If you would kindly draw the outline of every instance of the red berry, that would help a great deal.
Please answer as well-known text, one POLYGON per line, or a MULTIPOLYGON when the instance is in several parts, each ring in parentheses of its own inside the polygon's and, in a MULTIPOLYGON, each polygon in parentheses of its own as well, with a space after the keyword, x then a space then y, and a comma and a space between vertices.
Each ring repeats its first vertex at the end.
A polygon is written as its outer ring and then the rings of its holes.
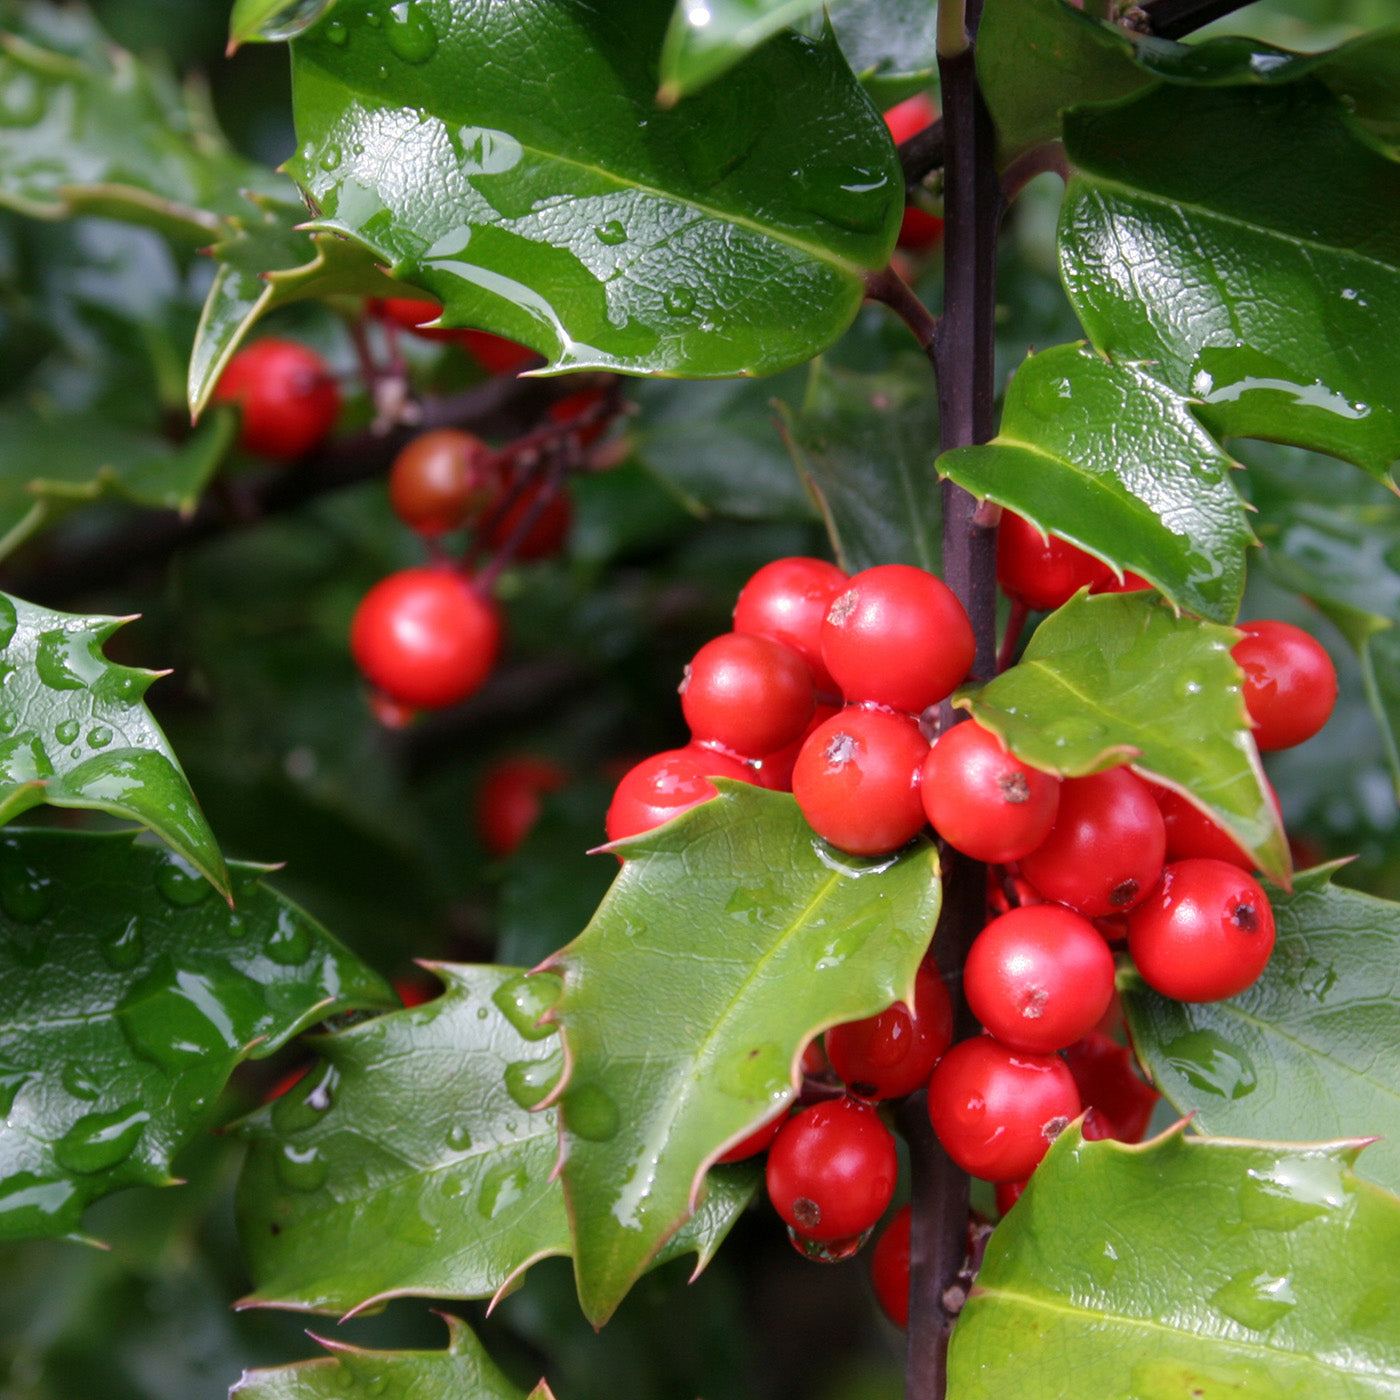
POLYGON ((907 1328, 909 1303, 911 1210, 907 1204, 899 1209, 876 1241, 871 1258, 872 1283, 881 1308, 892 1323, 901 1328, 907 1328))
POLYGON ((324 360, 312 349, 292 340, 268 336, 234 353, 213 391, 215 401, 236 403, 241 413, 239 443, 248 452, 280 460, 293 460, 306 454, 324 440, 336 422, 340 407, 340 394, 324 360))
POLYGON ((497 858, 508 856, 520 846, 538 819, 544 795, 566 786, 569 774, 552 760, 525 756, 505 758, 494 765, 483 780, 477 796, 476 822, 483 846, 497 858))
POLYGON ((873 1107, 848 1097, 815 1104, 786 1120, 769 1149, 766 1174, 768 1194, 777 1212, 792 1228, 809 1240, 827 1241, 862 1235, 876 1223, 891 1201, 897 1177, 897 1155, 894 1138, 873 1107))
POLYGON ((957 850, 981 862, 1000 863, 1014 862, 1036 848, 1048 835, 1058 810, 1060 779, 1033 768, 1007 751, 994 734, 969 720, 940 735, 923 763, 920 787, 924 809, 936 832, 957 850))
POLYGON ((424 294, 409 296, 371 299, 368 306, 372 313, 400 328, 423 339, 449 341, 456 339, 460 332, 439 328, 428 328, 427 323, 436 320, 443 310, 440 303, 424 294))
POLYGON ((363 599, 353 619, 350 638, 353 657, 372 685, 392 699, 428 710, 453 705, 477 690, 492 670, 501 640, 501 621, 495 605, 459 574, 449 569, 424 567, 405 570, 379 581, 363 599))
POLYGON ((814 696, 810 672, 798 653, 769 637, 732 631, 705 643, 688 666, 680 688, 684 716, 696 741, 714 743, 745 757, 760 758, 791 743, 803 733, 814 712, 814 696))
POLYGON ((829 704, 820 703, 815 706, 812 717, 802 733, 796 740, 773 753, 767 754, 755 765, 758 784, 768 790, 791 792, 792 778, 798 756, 808 736, 827 720, 840 713, 841 707, 829 704))
POLYGON ((907 715, 849 706, 814 730, 805 741, 793 771, 793 793, 807 821, 819 835, 841 850, 858 855, 876 855, 896 850, 915 836, 925 823, 917 778, 927 747, 917 723, 907 715))
POLYGON ((884 120, 895 144, 901 144, 937 120, 939 112, 929 96, 923 93, 918 93, 895 105, 884 113, 884 120))
MULTIPOLYGON (((601 389, 590 389, 567 395, 551 404, 548 410, 548 417, 554 422, 562 425, 582 416, 603 403, 605 396, 601 389)), ((599 439, 608 428, 608 419, 600 412, 588 422, 575 430, 578 441, 585 448, 599 439)))
POLYGON ((973 942, 964 968, 964 988, 970 1009, 985 1028, 1008 1049, 1044 1054, 1065 1048, 1089 1032, 1109 1007, 1114 988, 1115 965, 1112 953, 1093 925, 1071 910, 1055 904, 1040 904, 1010 911, 989 923, 973 942))
POLYGON ((1074 1078, 1084 1107, 1102 1130, 1099 1135, 1130 1143, 1141 1142, 1160 1096, 1134 1071, 1131 1051, 1097 1030, 1091 1032, 1065 1050, 1064 1059, 1074 1078))
POLYGON ((995 1184, 995 1201, 997 1210, 1000 1216, 1004 1217, 1020 1198, 1029 1183, 1028 1180, 1023 1180, 995 1184))
POLYGON ((641 761, 624 775, 617 787, 606 817, 607 839, 612 842, 655 828, 690 807, 718 795, 709 778, 718 777, 752 782, 754 772, 738 760, 696 744, 683 748, 664 751, 641 761))
POLYGON ((394 458, 388 480, 389 501, 396 515, 407 526, 429 537, 456 528, 479 513, 501 489, 488 446, 479 437, 461 430, 446 428, 422 433, 406 444, 394 458))
MULTIPOLYGON (((1257 862, 1219 825, 1182 794, 1156 784, 1148 784, 1163 816, 1166 833, 1166 858, 1171 861, 1193 858, 1210 858, 1228 862, 1247 872, 1253 872, 1257 862)), ((1274 811, 1278 810, 1277 797, 1266 778, 1263 784, 1274 811)))
POLYGON ((935 576, 912 566, 895 564, 873 567, 853 576, 847 588, 832 601, 822 628, 822 653, 828 669, 848 702, 870 702, 915 715, 949 695, 968 673, 976 651, 971 624, 955 595, 935 576))
POLYGON ((467 329, 455 333, 458 341, 489 374, 516 373, 539 358, 534 350, 515 341, 484 331, 467 329))
POLYGON ((758 570, 740 591, 734 612, 734 631, 763 634, 780 641, 801 655, 811 670, 817 688, 824 693, 836 693, 837 686, 828 673, 821 654, 821 629, 832 599, 846 587, 849 577, 835 565, 819 559, 796 556, 776 560, 758 570))
POLYGON ((1260 885, 1234 865, 1210 859, 1189 859, 1168 865, 1150 896, 1129 916, 1129 951, 1142 978, 1158 992, 1180 1001, 1207 1002, 1231 997, 1251 986, 1262 972, 1274 947, 1275 927, 1271 906, 1260 885))
POLYGON ((1329 718, 1337 696, 1337 677, 1329 655, 1308 633, 1281 621, 1268 620, 1239 624, 1245 635, 1232 649, 1233 657, 1245 673, 1244 700, 1254 727, 1254 739, 1261 752, 1296 746, 1317 733, 1329 718))
POLYGON ((489 549, 500 550, 529 512, 534 512, 540 503, 533 522, 516 546, 514 558, 524 561, 542 559, 558 553, 567 537, 573 518, 572 504, 567 492, 547 481, 540 481, 524 490, 500 519, 492 521, 482 532, 482 541, 489 549))
POLYGON ((716 1165, 730 1164, 749 1159, 764 1151, 769 1147, 784 1123, 785 1117, 781 1115, 768 1122, 763 1124, 735 1144, 716 1159, 716 1165))
POLYGON ((1108 566, 1076 546, 1051 535, 1043 535, 1038 528, 1019 515, 1004 510, 998 534, 997 549, 997 580, 1004 592, 1033 610, 1048 611, 1058 608, 1083 587, 1103 586, 1116 581, 1108 566))
POLYGON ((1021 872, 1041 894, 1093 918, 1125 912, 1144 899, 1161 874, 1165 856, 1165 826, 1147 785, 1122 766, 1098 774, 1063 781, 1055 824, 1044 842, 1020 861, 1021 872))
POLYGON ((976 1177, 995 1182, 1017 1181, 1028 1177, 1061 1130, 1081 1112, 1078 1093, 1069 1070, 1058 1056, 1013 1051, 985 1035, 957 1043, 943 1056, 930 1079, 928 1101, 930 1119, 942 1145, 956 1164, 976 1177))
POLYGON ((897 239, 897 246, 915 252, 923 252, 933 247, 942 239, 944 231, 944 219, 916 206, 908 206, 904 211, 897 239))
POLYGON ((953 1016, 949 995, 935 966, 926 961, 917 972, 913 1011, 900 1001, 875 1016, 834 1026, 825 1033, 825 1046, 831 1065, 854 1096, 871 1100, 903 1096, 926 1084, 935 1063, 952 1042, 953 1016))

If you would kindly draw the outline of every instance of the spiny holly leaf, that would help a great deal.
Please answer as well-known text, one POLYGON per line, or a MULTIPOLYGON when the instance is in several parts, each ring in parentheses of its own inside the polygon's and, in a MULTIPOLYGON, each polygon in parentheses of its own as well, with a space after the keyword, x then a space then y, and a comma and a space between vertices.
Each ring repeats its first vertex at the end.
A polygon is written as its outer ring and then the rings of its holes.
POLYGON ((808 359, 845 330, 861 302, 866 272, 883 267, 894 245, 904 187, 887 133, 832 40, 780 34, 739 68, 668 112, 655 107, 656 60, 667 15, 653 0, 615 0, 603 7, 579 0, 524 6, 500 0, 425 0, 384 11, 376 0, 340 0, 334 16, 293 43, 294 106, 301 145, 288 168, 324 213, 313 226, 355 238, 395 273, 428 289, 445 304, 444 326, 473 325, 529 344, 559 369, 601 368, 702 377, 771 372, 808 359))
POLYGON ((131 833, 93 834, 35 830, 0 834, 0 1107, 0 1239, 44 1235, 77 1237, 85 1205, 125 1185, 169 1185, 169 1159, 209 1120, 211 1106, 238 1062, 272 1053, 303 1027, 348 1008, 393 1004, 392 992, 300 910, 259 882, 256 867, 234 866, 235 912, 182 859, 134 842, 131 833))
POLYGON ((1202 419, 1216 434, 1267 438, 1338 455, 1385 481, 1400 452, 1400 346, 1392 332, 1400 313, 1400 168, 1359 136, 1341 102, 1315 80, 1267 88, 1162 86, 1124 104, 1072 111, 1065 119, 1065 146, 1078 172, 1067 189, 1060 230, 1061 268, 1070 298, 1094 344, 1116 357, 1155 361, 1157 373, 1180 392, 1200 398, 1202 419), (1169 297, 1149 293, 1147 284, 1175 289, 1169 297))
POLYGON ((235 0, 229 21, 229 52, 246 42, 278 42, 293 38, 307 30, 325 16, 336 0, 235 0))
MULTIPOLYGON (((244 1304, 344 1313, 404 1295, 458 1298, 495 1297, 514 1286, 530 1263, 571 1249, 562 1188, 551 1176, 559 1152, 556 1109, 533 1112, 549 1094, 563 1065, 556 1031, 535 1024, 559 992, 558 978, 517 969, 433 964, 448 989, 439 1000, 314 1041, 325 1061, 297 1086, 246 1121, 241 1130, 252 1142, 239 1188, 240 1231, 257 1288, 244 1304)), ((707 1200, 673 1240, 667 1258, 695 1251, 702 1269, 757 1189, 757 1172, 750 1163, 711 1172, 707 1200)))
POLYGON ((226 895, 230 889, 220 851, 171 748, 141 700, 147 688, 161 673, 114 664, 102 656, 101 647, 128 619, 61 614, 0 593, 0 817, 1 824, 44 802, 57 807, 98 810, 145 825, 226 895))
POLYGON ((821 507, 837 559, 848 572, 898 561, 936 572, 939 566, 941 505, 938 485, 931 466, 938 439, 936 399, 929 391, 927 364, 871 374, 842 370, 818 361, 811 368, 805 400, 799 411, 779 403, 785 435, 799 474, 809 484, 821 507))
POLYGON ((300 227, 307 217, 304 205, 255 197, 256 210, 226 220, 227 234, 207 251, 220 263, 205 303, 190 358, 187 393, 191 411, 196 417, 204 410, 225 366, 254 324, 267 312, 299 300, 343 294, 389 296, 402 295, 405 289, 384 274, 363 245, 327 234, 310 234, 300 227))
POLYGON ((1362 1174, 1394 1191, 1400 1187, 1400 990, 1400 905, 1331 885, 1335 867, 1325 867, 1300 877, 1292 895, 1269 889, 1277 926, 1276 950, 1259 981, 1235 999, 1211 1003, 1179 1003, 1156 994, 1133 975, 1124 981, 1123 996, 1138 1054, 1159 1089, 1181 1113, 1191 1113, 1193 1132, 1233 1138, 1292 1138, 1380 1137, 1361 1161, 1362 1174))
POLYGON ((179 240, 202 242, 219 230, 219 216, 242 207, 240 189, 287 189, 271 172, 236 155, 222 138, 199 92, 180 90, 169 76, 114 47, 95 21, 82 9, 26 6, 24 25, 0 38, 0 204, 32 217, 56 219, 87 212, 149 225, 179 240))
POLYGON ((661 82, 657 98, 665 107, 696 91, 736 65, 769 38, 820 8, 821 0, 676 0, 661 52, 661 82))
POLYGON ((1078 595, 1039 626, 1019 662, 978 691, 960 692, 954 701, 1035 767, 1066 776, 1083 776, 1127 761, 1139 772, 1184 794, 1255 856, 1261 870, 1285 882, 1290 868, 1285 837, 1263 787, 1263 774, 1243 703, 1242 674, 1229 653, 1238 635, 1231 629, 1174 614, 1166 602, 1142 591, 1119 595, 1078 595))
POLYGON ((573 1232, 578 1295, 586 1315, 600 1326, 693 1208, 710 1162, 794 1097, 802 1047, 826 1026, 878 1013, 897 999, 909 1000, 917 967, 931 936, 941 896, 936 857, 926 842, 878 862, 841 855, 814 836, 790 796, 720 783, 721 794, 662 827, 618 845, 624 868, 588 929, 549 963, 564 975, 564 991, 549 1016, 561 1025, 569 1071, 562 1098, 563 1183, 573 1232))
POLYGON ((1081 344, 1055 347, 1025 360, 1009 386, 999 434, 989 444, 946 452, 938 461, 938 470, 980 498, 989 498, 1021 514, 1045 531, 1075 543, 1111 565, 1136 571, 1185 610, 1227 623, 1235 617, 1245 582, 1245 550, 1255 542, 1244 506, 1227 477, 1233 462, 1193 418, 1188 402, 1140 365, 1110 362, 1081 344))
POLYGON ((0 407, 0 438, 7 446, 0 468, 0 558, 78 505, 111 495, 139 504, 191 513, 201 492, 232 445, 237 421, 230 412, 214 415, 185 442, 177 444, 158 434, 115 423, 105 416, 41 416, 27 407, 0 407))
POLYGON ((445 1352, 371 1351, 322 1338, 315 1338, 331 1353, 329 1357, 272 1369, 246 1372, 230 1392, 230 1400, 344 1400, 349 1394, 374 1396, 379 1400, 554 1400, 544 1379, 528 1394, 510 1383, 494 1364, 473 1333, 457 1318, 443 1313, 449 1332, 449 1346, 445 1352))
POLYGON ((1100 1400, 1105 1396, 1382 1398, 1400 1390, 1400 1316, 1391 1303, 1400 1284, 1400 1200, 1353 1175, 1357 1144, 1222 1143, 1186 1138, 1179 1130, 1141 1146, 1083 1141, 1076 1127, 1059 1137, 1019 1201, 996 1230, 951 1342, 949 1392, 962 1400, 1100 1400))

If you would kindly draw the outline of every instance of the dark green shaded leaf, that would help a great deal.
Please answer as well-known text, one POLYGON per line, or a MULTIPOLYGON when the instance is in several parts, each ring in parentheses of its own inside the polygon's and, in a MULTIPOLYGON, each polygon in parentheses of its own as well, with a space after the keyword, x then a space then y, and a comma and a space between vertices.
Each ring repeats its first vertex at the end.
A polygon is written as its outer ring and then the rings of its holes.
MULTIPOLYGON (((240 1230, 257 1288, 247 1303, 340 1313, 406 1294, 446 1298, 490 1297, 509 1289, 536 1260, 569 1252, 569 1228, 562 1189, 551 1176, 558 1154, 557 1109, 530 1112, 545 1100, 563 1068, 556 1032, 534 1024, 558 992, 558 979, 509 968, 433 964, 448 989, 440 999, 316 1041, 326 1060, 301 1083, 243 1124, 252 1144, 239 1187, 240 1230)), ((695 1251, 702 1269, 757 1188, 757 1173, 748 1165, 711 1172, 705 1203, 674 1238, 665 1258, 695 1251)))
POLYGON ((936 46, 937 6, 931 3, 911 3, 907 0, 847 0, 833 6, 829 20, 849 64, 876 105, 883 110, 938 81, 936 46))
POLYGON ((1202 399, 1207 423, 1218 434, 1264 437, 1339 455, 1384 480, 1400 453, 1400 347, 1391 331, 1400 316, 1400 167, 1360 139, 1340 103, 1317 82, 1266 88, 1160 88, 1114 108, 1077 110, 1065 119, 1066 147, 1078 171, 1066 194, 1060 233, 1061 267, 1068 293, 1094 344, 1115 357, 1156 361, 1157 373, 1180 392, 1202 399))
POLYGON ((822 511, 838 562, 849 572, 897 561, 937 572, 941 553, 941 510, 939 486, 932 466, 938 443, 937 405, 923 361, 874 375, 835 368, 820 361, 812 365, 803 406, 797 411, 780 404, 786 438, 798 471, 814 492, 822 511))
POLYGON ((1285 880, 1290 869, 1286 840, 1263 786, 1263 774, 1244 707, 1241 672, 1229 653, 1238 633, 1211 623, 1174 615, 1167 604, 1146 591, 1117 595, 1078 595, 1038 627, 1019 662, 978 691, 960 692, 955 701, 1035 767, 1066 776, 1080 776, 1126 762, 1146 776, 1182 792, 1254 855, 1261 870, 1285 880))
POLYGON ((168 742, 141 700, 158 673, 111 663, 100 647, 128 620, 57 613, 0 593, 0 670, 6 694, 0 717, 0 824, 40 804, 101 811, 148 827, 224 894, 230 890, 222 856, 168 742))
POLYGON ((573 1229, 576 1279, 584 1312, 599 1326, 694 1207, 710 1162, 794 1097, 802 1048, 825 1026, 875 1013, 911 993, 914 974, 931 936, 941 896, 936 857, 925 842, 878 862, 841 855, 814 836, 790 796, 724 783, 720 795, 658 829, 621 844, 623 870, 587 930, 548 964, 564 974, 564 992, 550 1015, 562 1028, 570 1072, 562 1096, 563 1183, 573 1229))
POLYGON ((668 112, 655 107, 655 59, 667 16, 650 0, 617 0, 602 8, 578 0, 528 7, 426 0, 386 16, 363 0, 341 0, 334 17, 293 43, 295 104, 301 146, 288 167, 324 212, 314 226, 356 238, 396 275, 421 285, 445 303, 444 325, 475 325, 528 344, 558 369, 599 368, 705 377, 771 372, 810 358, 848 326, 863 296, 865 274, 888 260, 900 218, 904 189, 888 134, 832 41, 781 34, 738 69, 668 112))
POLYGON ((133 844, 131 835, 20 831, 0 836, 0 1086, 6 1117, 0 1128, 0 1238, 77 1234, 87 1204, 125 1185, 169 1185, 169 1160, 210 1118, 212 1105, 238 1062, 272 1053, 300 1030, 336 1011, 392 1003, 390 989, 302 912, 261 883, 254 867, 234 866, 234 911, 184 861, 158 849, 133 844))
POLYGON ((736 65, 766 40, 820 8, 821 0, 676 0, 662 49, 659 101, 667 106, 696 91, 736 65))
POLYGON ((442 1352, 371 1351, 317 1337, 331 1355, 325 1358, 272 1369, 247 1372, 230 1393, 230 1400, 343 1400, 348 1393, 364 1393, 385 1400, 554 1400, 551 1391, 543 1380, 528 1394, 510 1383, 492 1361, 474 1335, 460 1319, 444 1314, 449 1331, 449 1348, 442 1352))
POLYGON ((1134 976, 1125 979, 1123 992, 1137 1053, 1159 1089, 1182 1114, 1193 1113, 1192 1130, 1213 1137, 1280 1139, 1381 1138, 1361 1159, 1360 1173, 1391 1190, 1400 1188, 1400 997, 1395 982, 1400 960, 1400 905, 1330 885, 1334 866, 1301 876, 1292 895, 1270 888, 1277 929, 1276 949, 1260 980, 1238 997, 1214 1003, 1181 1003, 1159 996, 1134 976))
POLYGON ((1114 566, 1138 572, 1181 608, 1223 622, 1234 620, 1244 588, 1246 548, 1255 542, 1244 506, 1228 479, 1233 463, 1191 415, 1188 402, 1139 365, 1108 361, 1081 344, 1056 347, 1026 359, 1009 386, 999 434, 989 444, 950 451, 938 460, 938 470, 974 494, 1015 510, 1045 531, 1072 542, 1114 566))
POLYGON ((270 172, 238 156, 225 142, 196 90, 181 91, 166 73, 145 65, 114 46, 85 10, 32 7, 29 23, 18 32, 0 33, 0 203, 32 217, 61 218, 85 212, 146 224, 187 242, 207 241, 219 231, 219 215, 244 207, 240 189, 286 189, 270 172))
POLYGON ((1353 1175, 1356 1144, 1215 1143, 1172 1134, 1140 1146, 1084 1141, 1072 1127, 1054 1145, 1013 1210, 997 1228, 951 1342, 949 1394, 961 1400, 1100 1400, 1104 1397, 1335 1397, 1340 1400, 1393 1396, 1400 1387, 1400 1319, 1390 1301, 1400 1284, 1400 1201, 1353 1175))

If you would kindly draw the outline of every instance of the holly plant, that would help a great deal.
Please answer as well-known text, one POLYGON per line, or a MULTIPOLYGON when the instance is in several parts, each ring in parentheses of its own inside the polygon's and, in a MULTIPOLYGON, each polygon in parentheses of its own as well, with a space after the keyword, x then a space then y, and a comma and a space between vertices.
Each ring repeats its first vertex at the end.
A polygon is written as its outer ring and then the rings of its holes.
POLYGON ((1400 1397, 1400 347, 1400 22, 1379 0, 0 0, 0 1217, 0 1396, 7 1400, 603 1400, 1400 1397))

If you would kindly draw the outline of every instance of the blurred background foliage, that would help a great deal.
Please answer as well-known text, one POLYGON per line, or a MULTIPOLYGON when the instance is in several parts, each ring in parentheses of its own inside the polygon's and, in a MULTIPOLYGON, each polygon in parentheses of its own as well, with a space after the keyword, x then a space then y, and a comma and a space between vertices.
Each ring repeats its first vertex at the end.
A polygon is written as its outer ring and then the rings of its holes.
MULTIPOLYGON (((62 609, 142 615, 113 642, 123 661, 173 670, 149 695, 228 855, 285 865, 273 880, 388 976, 412 978, 414 957, 533 963, 579 931, 614 872, 611 858, 584 854, 600 841, 612 774, 642 754, 686 740, 674 691, 685 659, 725 625, 738 588, 757 566, 783 553, 826 553, 824 531, 777 426, 773 401, 801 409, 806 371, 771 380, 721 385, 632 384, 634 449, 622 467, 575 483, 576 526, 562 557, 511 569, 502 584, 511 640, 504 664, 485 689, 459 708, 395 733, 375 724, 345 648, 349 618, 362 593, 384 573, 422 559, 420 542, 391 515, 379 477, 216 533, 172 554, 136 549, 98 575, 68 565, 139 537, 137 507, 107 501, 75 515, 0 564, 0 586, 62 609), (492 763, 516 752, 550 756, 574 775, 516 854, 492 860, 474 827, 473 797, 492 763)), ((297 1317, 229 1311, 246 1286, 232 1226, 231 1190, 241 1148, 215 1136, 189 1152, 183 1189, 123 1192, 93 1210, 89 1227, 111 1250, 43 1243, 0 1250, 0 1400, 216 1400, 246 1367, 296 1360, 312 1351, 297 1317)), ((877 1313, 862 1264, 810 1269, 766 1219, 745 1220, 705 1276, 683 1292, 684 1262, 649 1275, 597 1337, 579 1314, 566 1261, 549 1260, 487 1321, 480 1305, 461 1306, 504 1369, 528 1386, 545 1368, 560 1400, 753 1397, 870 1400, 902 1393, 902 1339, 877 1313)), ((20 393, 90 425, 160 426, 179 418, 185 355, 210 271, 151 233, 90 218, 52 226, 0 213, 0 394, 20 393)), ((1343 880, 1400 897, 1400 848, 1394 792, 1349 647, 1287 589, 1287 575, 1256 568, 1245 615, 1284 616, 1318 632, 1339 664, 1344 700, 1322 736, 1269 764, 1305 860, 1358 854, 1343 880)), ((93 0, 113 41, 206 82, 220 122, 243 154, 273 166, 293 149, 285 49, 254 44, 224 58, 228 0, 93 0)), ((1008 373, 1028 350, 1077 335, 1053 268, 1057 184, 1034 183, 1010 218, 1001 285, 999 367, 1008 373)), ((1318 48, 1393 17, 1393 0, 1269 0, 1237 14, 1228 26, 1298 48, 1318 48)), ((827 363, 926 387, 926 370, 884 312, 868 307, 827 363)), ((1262 532, 1271 526, 1269 484, 1301 479, 1325 503, 1342 475, 1361 508, 1387 494, 1338 464, 1251 445, 1262 532)), ((336 1333, 374 1346, 439 1346, 443 1329, 424 1303, 401 1301, 336 1333)), ((344 321, 323 307, 281 311, 272 326, 316 343, 347 374, 355 361, 344 321)), ((469 385, 479 374, 454 347, 413 348, 424 381, 443 390, 469 385)), ((248 1109, 297 1058, 294 1050, 234 1082, 227 1116, 248 1109)), ((214 483, 233 521, 264 468, 245 461, 214 483)), ((936 260, 922 269, 926 300, 938 303, 936 260)), ((0 2, 0 27, 24 12, 0 2)))

